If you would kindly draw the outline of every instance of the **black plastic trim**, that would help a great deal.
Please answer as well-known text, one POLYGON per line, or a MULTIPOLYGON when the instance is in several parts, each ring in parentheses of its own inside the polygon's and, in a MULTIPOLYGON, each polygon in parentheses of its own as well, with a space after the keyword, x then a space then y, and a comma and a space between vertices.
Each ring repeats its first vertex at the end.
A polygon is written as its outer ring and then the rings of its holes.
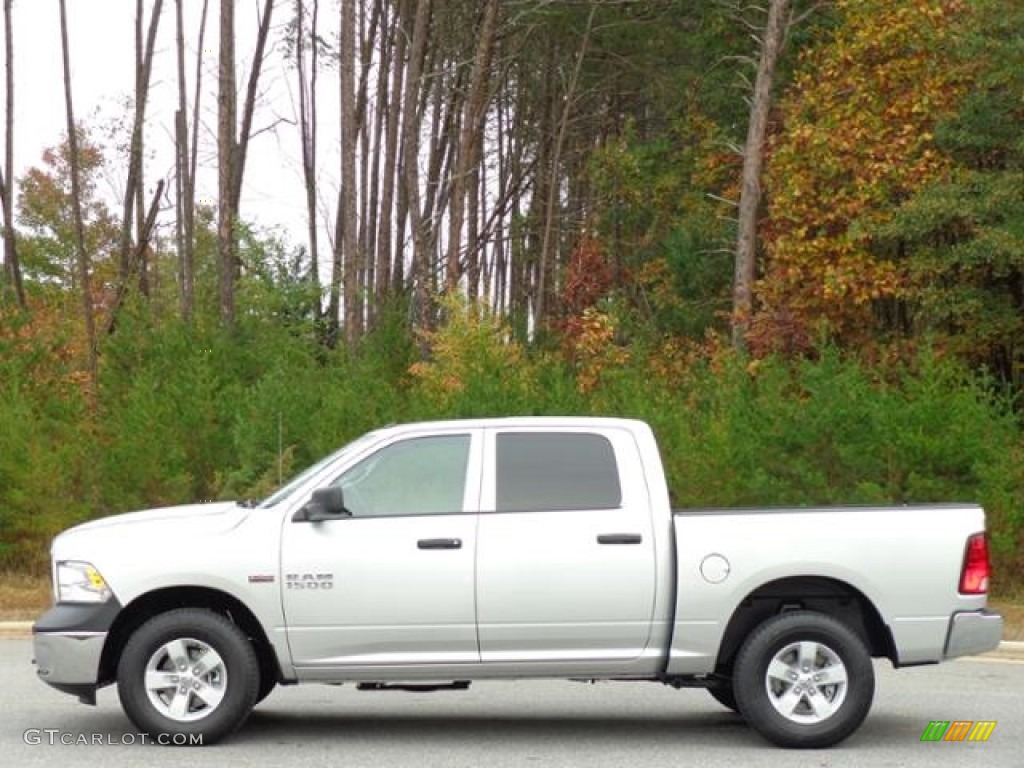
POLYGON ((32 629, 33 633, 100 632, 109 631, 122 607, 116 599, 112 598, 104 603, 60 603, 55 605, 38 619, 32 629))
POLYGON ((78 698, 81 703, 93 706, 96 706, 96 692, 99 686, 92 684, 75 684, 55 683, 48 681, 44 681, 53 688, 63 693, 69 694, 78 698))

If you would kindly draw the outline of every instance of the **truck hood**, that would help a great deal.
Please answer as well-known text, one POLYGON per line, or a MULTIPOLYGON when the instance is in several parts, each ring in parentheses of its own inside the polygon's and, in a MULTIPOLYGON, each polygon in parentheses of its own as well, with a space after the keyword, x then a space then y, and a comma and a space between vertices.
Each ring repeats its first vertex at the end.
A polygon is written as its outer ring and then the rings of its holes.
POLYGON ((54 541, 53 548, 55 552, 77 542, 98 537, 106 538, 112 535, 122 542, 126 539, 143 536, 150 540, 154 537, 173 537, 223 533, 234 528, 245 519, 251 510, 241 507, 235 502, 216 502, 157 508, 110 516, 81 524, 64 531, 54 541))

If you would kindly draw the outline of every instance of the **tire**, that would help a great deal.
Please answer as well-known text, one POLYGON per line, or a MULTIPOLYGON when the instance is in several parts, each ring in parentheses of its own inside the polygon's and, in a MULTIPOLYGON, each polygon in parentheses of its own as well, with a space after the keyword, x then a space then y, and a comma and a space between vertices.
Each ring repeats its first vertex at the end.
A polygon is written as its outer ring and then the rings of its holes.
POLYGON ((874 673, 870 655, 863 641, 854 631, 833 617, 809 611, 795 611, 781 614, 766 620, 753 632, 741 648, 734 667, 733 688, 739 710, 750 726, 776 745, 793 748, 819 748, 835 745, 853 733, 862 723, 871 707, 874 691, 874 673))
POLYGON ((235 731, 244 721, 255 703, 260 683, 259 664, 251 643, 238 627, 224 617, 209 610, 187 608, 170 611, 150 619, 131 635, 121 654, 117 670, 117 687, 122 706, 130 720, 155 743, 175 745, 207 745, 217 742, 235 731))
POLYGON ((731 682, 722 681, 707 688, 708 693, 719 703, 723 706, 735 712, 739 711, 733 687, 731 682))

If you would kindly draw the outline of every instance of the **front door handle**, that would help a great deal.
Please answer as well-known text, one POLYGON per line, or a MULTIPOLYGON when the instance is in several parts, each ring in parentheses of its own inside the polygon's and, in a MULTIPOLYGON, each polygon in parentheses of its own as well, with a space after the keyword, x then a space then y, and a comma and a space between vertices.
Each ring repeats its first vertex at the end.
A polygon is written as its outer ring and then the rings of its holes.
POLYGON ((422 539, 417 542, 418 549, 423 550, 458 549, 462 548, 462 540, 457 538, 439 538, 435 539, 422 539))
POLYGON ((638 544, 642 543, 642 535, 638 534, 620 533, 613 534, 601 534, 597 536, 597 543, 604 545, 625 545, 638 544))

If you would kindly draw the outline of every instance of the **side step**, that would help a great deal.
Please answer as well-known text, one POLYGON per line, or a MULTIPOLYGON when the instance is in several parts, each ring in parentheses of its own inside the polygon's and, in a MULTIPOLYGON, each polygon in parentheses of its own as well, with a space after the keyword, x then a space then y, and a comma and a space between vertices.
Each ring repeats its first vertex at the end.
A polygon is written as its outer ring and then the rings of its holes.
POLYGON ((357 684, 356 689, 362 691, 398 691, 422 693, 444 690, 467 690, 470 686, 470 681, 454 681, 450 683, 426 683, 422 684, 400 683, 362 682, 357 684))

